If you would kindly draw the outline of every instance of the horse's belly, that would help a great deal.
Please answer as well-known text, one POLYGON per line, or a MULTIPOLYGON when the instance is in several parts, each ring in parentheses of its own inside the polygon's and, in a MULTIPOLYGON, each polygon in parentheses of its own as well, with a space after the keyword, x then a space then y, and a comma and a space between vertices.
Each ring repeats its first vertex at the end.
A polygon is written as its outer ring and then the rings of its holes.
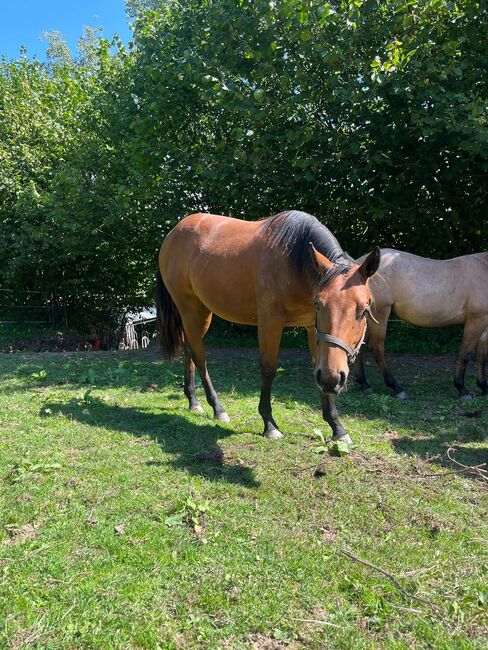
POLYGON ((191 282, 193 291, 200 301, 212 312, 225 320, 237 323, 253 325, 257 325, 257 313, 255 289, 253 277, 243 271, 242 266, 238 269, 231 265, 227 265, 221 269, 214 265, 211 269, 207 268, 206 273, 202 270, 192 273, 191 282), (222 282, 223 277, 226 281, 222 282))
POLYGON ((446 304, 438 306, 434 305, 432 300, 409 302, 395 302, 393 308, 394 313, 401 319, 413 325, 421 327, 445 327, 464 323, 465 318, 464 309, 453 308, 446 298, 446 304))

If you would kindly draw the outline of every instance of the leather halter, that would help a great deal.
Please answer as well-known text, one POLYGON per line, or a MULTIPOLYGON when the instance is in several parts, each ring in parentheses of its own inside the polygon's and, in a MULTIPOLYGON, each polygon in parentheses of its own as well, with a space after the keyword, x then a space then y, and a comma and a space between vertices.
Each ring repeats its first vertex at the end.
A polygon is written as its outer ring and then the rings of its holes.
POLYGON ((362 336, 356 348, 353 348, 343 340, 335 336, 321 332, 318 328, 317 316, 316 318, 315 329, 316 338, 317 342, 322 341, 340 348, 345 351, 348 356, 348 362, 353 364, 356 359, 364 342, 367 328, 367 322, 366 320, 362 336))

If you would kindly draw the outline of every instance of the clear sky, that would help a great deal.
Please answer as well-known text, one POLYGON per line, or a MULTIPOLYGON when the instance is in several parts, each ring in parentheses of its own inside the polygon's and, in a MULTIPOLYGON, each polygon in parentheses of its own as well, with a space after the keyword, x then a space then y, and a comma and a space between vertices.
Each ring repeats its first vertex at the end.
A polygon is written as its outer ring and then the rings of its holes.
POLYGON ((46 43, 40 40, 41 32, 57 30, 63 33, 72 52, 75 53, 78 40, 82 33, 84 24, 103 28, 104 36, 111 39, 116 32, 126 44, 132 39, 125 12, 125 0, 0 0, 0 56, 5 55, 10 59, 18 57, 21 45, 26 46, 30 57, 37 55, 42 61, 45 57, 46 43))

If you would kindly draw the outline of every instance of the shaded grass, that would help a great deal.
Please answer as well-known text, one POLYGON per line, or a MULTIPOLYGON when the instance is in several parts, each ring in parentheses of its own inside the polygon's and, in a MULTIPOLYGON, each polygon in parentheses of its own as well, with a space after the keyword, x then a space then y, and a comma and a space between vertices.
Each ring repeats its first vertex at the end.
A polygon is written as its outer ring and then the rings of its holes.
POLYGON ((464 408, 481 413, 472 419, 453 413, 452 358, 437 359, 435 364, 410 357, 394 357, 391 364, 413 398, 404 404, 386 395, 375 367, 369 369, 377 394, 365 399, 353 386, 338 402, 343 421, 357 444, 353 452, 342 459, 316 453, 319 444, 314 429, 329 435, 319 413, 317 396, 306 354, 283 353, 274 391, 274 412, 286 435, 282 442, 270 442, 259 436, 262 424, 257 413, 259 366, 256 350, 210 350, 212 378, 233 421, 229 425, 216 424, 209 416, 189 413, 181 390, 182 368, 146 354, 106 353, 35 355, 0 355, 0 542, 0 647, 14 648, 252 648, 267 647, 313 648, 481 648, 486 646, 487 497, 480 480, 449 473, 446 449, 454 445, 458 460, 472 465, 488 461, 486 400, 478 398, 464 408), (399 592, 386 577, 342 555, 343 548, 395 575, 406 592, 432 603, 433 607, 399 592), (195 523, 192 503, 201 507, 195 523), (314 477, 314 467, 321 462, 320 477, 314 477), (176 526, 169 519, 182 513, 176 526))

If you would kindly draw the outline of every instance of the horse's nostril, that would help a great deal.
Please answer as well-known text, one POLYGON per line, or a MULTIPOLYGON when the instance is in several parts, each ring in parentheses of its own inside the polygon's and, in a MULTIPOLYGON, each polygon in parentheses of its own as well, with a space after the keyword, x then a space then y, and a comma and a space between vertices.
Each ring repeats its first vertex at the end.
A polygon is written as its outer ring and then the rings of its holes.
POLYGON ((340 377, 339 384, 341 388, 345 385, 346 379, 346 373, 342 371, 338 374, 340 374, 340 377))
POLYGON ((321 371, 319 368, 316 372, 315 379, 316 377, 316 382, 318 382, 319 384, 321 377, 321 371))

